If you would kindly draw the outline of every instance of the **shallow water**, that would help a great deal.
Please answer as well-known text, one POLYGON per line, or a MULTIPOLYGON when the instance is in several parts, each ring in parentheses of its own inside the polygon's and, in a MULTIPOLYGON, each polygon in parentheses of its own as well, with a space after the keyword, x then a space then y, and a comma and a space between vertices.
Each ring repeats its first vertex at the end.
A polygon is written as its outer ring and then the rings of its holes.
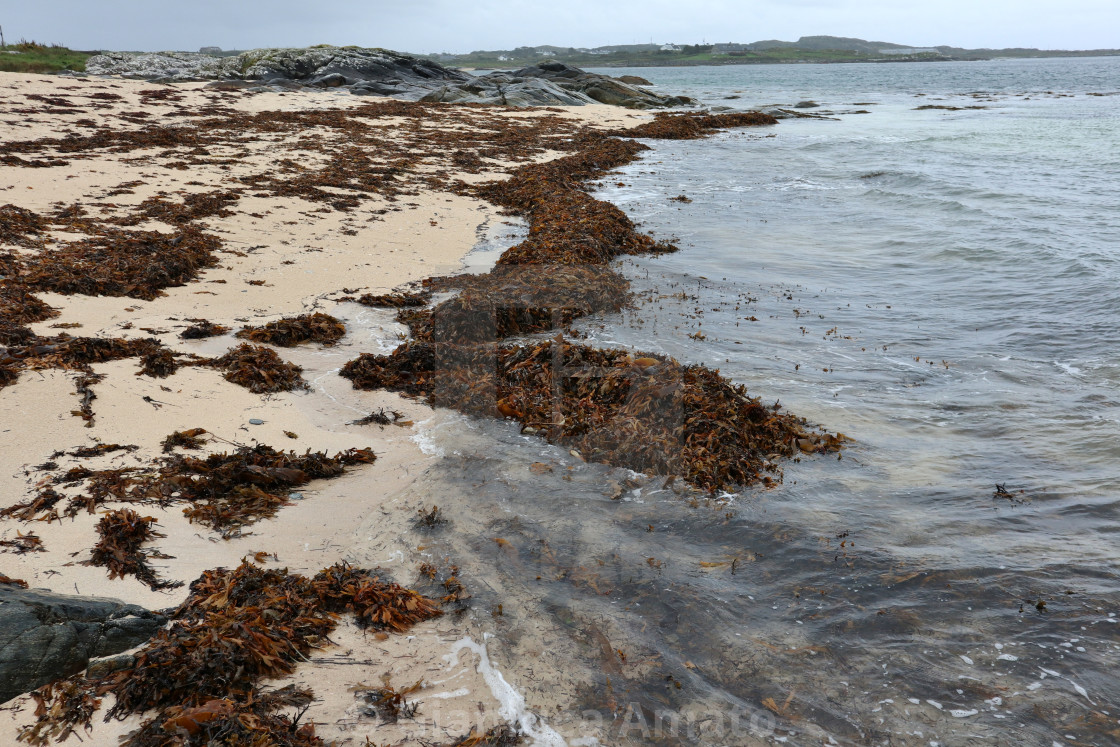
MULTIPOLYGON (((494 634, 490 655, 529 697, 558 704, 544 719, 568 739, 597 735, 604 743, 1079 744, 1120 744, 1120 595, 1117 584, 1120 439, 1120 202, 1114 178, 1120 167, 1120 58, 969 63, 635 69, 663 88, 742 108, 816 100, 835 120, 794 120, 690 142, 651 142, 652 150, 599 189, 654 235, 679 239, 680 253, 622 263, 638 297, 633 310, 576 325, 597 344, 633 347, 715 367, 751 392, 854 439, 841 455, 786 462, 781 486, 712 499, 620 470, 589 464, 503 424, 437 411, 416 436, 434 459, 401 501, 411 507, 438 503, 451 523, 422 541, 429 556, 458 564, 475 598, 468 616, 494 634), (914 110, 928 103, 985 109, 914 110), (994 498, 997 483, 1012 495, 994 498)), ((380 517, 363 528, 373 559, 399 526, 380 517)))

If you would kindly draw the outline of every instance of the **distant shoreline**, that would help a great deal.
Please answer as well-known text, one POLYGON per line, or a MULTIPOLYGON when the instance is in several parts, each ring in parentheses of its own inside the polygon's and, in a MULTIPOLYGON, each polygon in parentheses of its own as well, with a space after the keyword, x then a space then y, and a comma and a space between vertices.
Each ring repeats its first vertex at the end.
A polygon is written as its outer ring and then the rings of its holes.
MULTIPOLYGON (((862 64, 893 64, 933 62, 937 63, 958 62, 988 62, 1006 60, 1081 59, 1096 59, 1120 56, 1120 50, 1090 54, 1041 55, 1033 56, 1003 56, 959 58, 951 57, 928 57, 919 59, 908 57, 899 58, 802 60, 790 59, 755 59, 731 58, 726 61, 707 60, 699 61, 686 60, 676 61, 666 60, 650 61, 638 60, 601 62, 581 60, 579 66, 587 68, 674 67, 718 67, 796 64, 801 65, 862 64)), ((512 70, 525 66, 520 62, 516 64, 490 65, 484 63, 477 65, 448 65, 455 69, 472 72, 477 71, 512 70)))

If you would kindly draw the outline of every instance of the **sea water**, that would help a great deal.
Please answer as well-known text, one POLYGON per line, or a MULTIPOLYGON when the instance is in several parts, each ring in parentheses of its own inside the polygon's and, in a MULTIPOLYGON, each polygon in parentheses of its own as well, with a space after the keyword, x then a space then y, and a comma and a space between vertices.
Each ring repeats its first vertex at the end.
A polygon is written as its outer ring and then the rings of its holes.
POLYGON ((490 635, 490 657, 528 699, 558 704, 540 716, 569 741, 594 736, 607 744, 1120 744, 1120 188, 1120 57, 947 63, 693 67, 599 71, 643 75, 662 91, 692 95, 707 106, 788 110, 815 115, 692 141, 648 141, 651 151, 603 181, 595 195, 621 206, 647 233, 679 243, 677 254, 626 259, 619 266, 636 293, 632 309, 576 324, 591 344, 651 351, 714 368, 755 395, 852 439, 841 453, 784 462, 782 484, 709 498, 626 471, 591 465, 508 424, 438 411, 416 436, 435 458, 403 498, 439 504, 451 521, 427 551, 458 563, 476 598, 469 614, 490 635))

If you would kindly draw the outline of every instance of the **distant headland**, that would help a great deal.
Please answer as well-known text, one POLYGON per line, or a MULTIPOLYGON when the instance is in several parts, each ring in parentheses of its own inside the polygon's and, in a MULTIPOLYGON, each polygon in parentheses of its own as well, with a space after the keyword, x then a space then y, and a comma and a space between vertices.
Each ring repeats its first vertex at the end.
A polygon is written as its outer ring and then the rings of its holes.
POLYGON ((597 67, 719 65, 793 63, 829 63, 987 60, 1001 58, 1081 57, 1120 55, 1119 49, 1073 50, 1043 50, 1031 48, 971 49, 949 46, 921 47, 895 43, 822 35, 802 37, 796 41, 765 40, 746 43, 654 44, 611 45, 593 48, 579 48, 544 45, 533 47, 524 46, 509 50, 481 50, 463 54, 443 54, 421 55, 448 65, 473 68, 518 66, 544 59, 556 59, 573 65, 597 67))

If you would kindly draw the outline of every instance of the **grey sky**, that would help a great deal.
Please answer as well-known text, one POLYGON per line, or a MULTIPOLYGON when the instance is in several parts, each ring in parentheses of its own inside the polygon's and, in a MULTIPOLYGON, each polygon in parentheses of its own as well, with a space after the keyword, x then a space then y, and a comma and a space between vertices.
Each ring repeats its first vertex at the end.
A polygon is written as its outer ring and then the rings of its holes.
POLYGON ((3 0, 0 4, 0 24, 9 42, 23 38, 81 49, 150 50, 194 50, 207 44, 235 50, 266 46, 303 46, 321 43, 379 46, 409 52, 456 52, 547 44, 582 47, 641 42, 747 42, 763 39, 793 40, 803 35, 826 34, 922 46, 942 44, 965 47, 1029 47, 1079 49, 1120 47, 1120 3, 1116 0, 926 0, 920 3, 892 0, 572 0, 545 2, 525 0, 424 0, 415 3, 408 0, 176 0, 3 0))

